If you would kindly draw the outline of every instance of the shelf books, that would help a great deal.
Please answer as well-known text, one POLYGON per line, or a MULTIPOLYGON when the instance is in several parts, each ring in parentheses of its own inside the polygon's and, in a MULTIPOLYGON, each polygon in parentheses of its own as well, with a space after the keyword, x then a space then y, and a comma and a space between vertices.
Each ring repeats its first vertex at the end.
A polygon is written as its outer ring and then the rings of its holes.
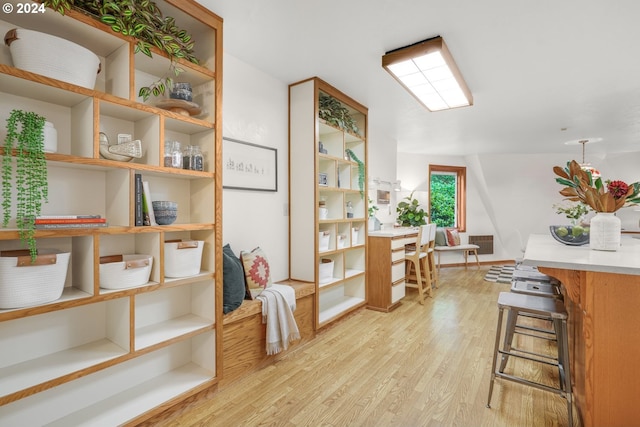
POLYGON ((105 218, 103 218, 99 215, 50 215, 48 216, 40 216, 35 218, 34 223, 36 229, 50 229, 73 228, 86 228, 105 227, 108 225, 105 218))
POLYGON ((134 184, 135 196, 134 222, 135 226, 153 226, 158 225, 156 222, 151 200, 151 195, 148 181, 143 181, 141 174, 137 173, 136 172, 134 184))
POLYGON ((158 226, 157 222, 155 221, 155 217, 152 205, 150 189, 148 181, 143 181, 143 192, 142 196, 143 204, 142 202, 143 220, 143 224, 150 226, 158 226))
POLYGON ((142 202, 143 198, 143 190, 142 175, 136 172, 135 177, 135 199, 134 226, 140 226, 144 225, 143 204, 142 202))

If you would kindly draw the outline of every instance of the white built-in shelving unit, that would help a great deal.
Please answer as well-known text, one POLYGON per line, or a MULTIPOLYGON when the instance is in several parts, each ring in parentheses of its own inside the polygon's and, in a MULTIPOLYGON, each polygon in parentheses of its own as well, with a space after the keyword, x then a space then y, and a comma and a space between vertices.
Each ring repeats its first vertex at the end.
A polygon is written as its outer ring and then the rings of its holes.
POLYGON ((320 328, 366 304, 366 256, 368 199, 366 194, 367 128, 368 109, 319 78, 311 78, 289 86, 290 167, 290 278, 317 283, 317 309, 316 327, 320 328), (349 131, 319 118, 318 110, 320 94, 330 96, 338 100, 348 111, 357 124, 358 132, 349 131), (359 164, 345 153, 350 149, 365 165, 365 175, 362 192, 359 187, 358 176, 359 164), (320 272, 321 264, 333 262, 333 269, 329 278, 320 272), (319 217, 319 205, 321 200, 328 211, 326 219, 319 217), (347 214, 347 203, 353 207, 353 216, 347 214), (320 152, 320 142, 325 152, 320 152))
MULTIPOLYGON (((222 19, 191 0, 155 0, 165 16, 174 16, 178 25, 193 34, 199 66, 182 60, 179 81, 190 82, 203 114, 192 117, 157 108, 154 100, 145 102, 137 96, 138 90, 166 73, 171 62, 157 50, 151 58, 134 52, 135 40, 115 33, 108 27, 74 10, 63 16, 49 9, 38 14, 3 13, 0 17, 0 35, 15 27, 30 29, 69 39, 99 55, 102 69, 93 90, 14 68, 8 47, 0 47, 0 138, 5 139, 4 122, 13 108, 34 111, 53 123, 58 132, 58 151, 47 155, 50 202, 43 207, 43 214, 88 213, 104 215, 110 226, 103 228, 39 230, 36 235, 38 248, 54 248, 72 253, 62 297, 50 303, 32 307, 0 310, 0 426, 26 426, 117 425, 141 422, 169 406, 216 384, 221 370, 222 293, 221 218, 221 157, 222 19), (100 288, 98 263, 100 256, 132 253, 150 254, 155 259, 148 284, 114 291, 100 288), (171 225, 134 227, 135 176, 138 172, 150 184, 152 200, 170 200, 178 202, 178 219, 171 225), (184 278, 164 278, 164 242, 176 239, 204 241, 200 274, 184 278), (125 163, 99 157, 99 132, 115 139, 119 133, 128 133, 143 142, 144 157, 125 163), (205 157, 204 172, 163 167, 164 143, 169 138, 200 147, 205 157)), ((0 251, 21 248, 16 229, 0 229, 0 251)))

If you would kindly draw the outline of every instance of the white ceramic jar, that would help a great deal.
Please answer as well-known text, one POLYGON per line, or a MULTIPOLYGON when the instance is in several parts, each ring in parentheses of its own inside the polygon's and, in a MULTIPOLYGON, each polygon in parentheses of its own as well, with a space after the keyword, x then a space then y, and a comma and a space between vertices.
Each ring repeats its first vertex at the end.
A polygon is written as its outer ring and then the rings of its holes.
POLYGON ((44 151, 49 153, 53 153, 57 152, 57 131, 54 126, 52 122, 45 121, 44 130, 43 129, 44 135, 44 151))
POLYGON ((621 237, 621 220, 613 213, 598 212, 590 221, 590 248, 596 250, 615 251, 620 247, 621 237))

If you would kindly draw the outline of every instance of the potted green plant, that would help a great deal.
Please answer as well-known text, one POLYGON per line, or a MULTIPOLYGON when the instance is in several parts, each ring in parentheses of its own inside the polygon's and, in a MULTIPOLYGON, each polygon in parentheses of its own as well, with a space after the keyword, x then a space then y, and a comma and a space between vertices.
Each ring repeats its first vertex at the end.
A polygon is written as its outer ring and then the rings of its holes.
POLYGON ((567 206, 560 204, 554 204, 552 208, 556 209, 556 213, 566 215, 564 216, 571 221, 571 225, 577 225, 581 224, 583 219, 585 215, 589 213, 590 209, 588 206, 581 202, 576 202, 578 203, 573 203, 567 206))
POLYGON ((165 17, 155 2, 148 0, 133 0, 107 1, 85 0, 43 0, 44 5, 64 15, 65 11, 72 9, 77 9, 110 26, 113 31, 137 39, 135 52, 141 52, 152 58, 151 48, 155 47, 167 55, 171 62, 166 76, 161 78, 150 85, 141 88, 138 95, 146 101, 151 95, 158 96, 162 95, 173 87, 173 76, 177 76, 185 70, 177 66, 177 59, 184 59, 195 64, 199 64, 199 60, 195 56, 193 51, 195 42, 190 34, 177 26, 173 17, 165 17))
POLYGON ((426 223, 426 219, 428 218, 428 213, 421 208, 418 200, 413 198, 413 191, 411 194, 398 203, 396 210, 398 215, 397 222, 402 226, 408 226, 413 227, 427 224, 426 223))
POLYGON ((42 204, 47 202, 48 192, 48 183, 47 166, 44 151, 44 132, 45 118, 35 113, 14 109, 10 113, 6 126, 7 134, 5 138, 3 148, 5 154, 2 158, 2 187, 3 227, 7 227, 11 218, 12 206, 12 187, 15 186, 16 196, 16 225, 21 239, 28 247, 33 261, 36 256, 35 226, 34 219, 41 214, 42 204))
POLYGON ((375 231, 380 229, 380 222, 376 216, 376 212, 380 209, 378 207, 370 197, 368 200, 368 231, 375 231))
POLYGON ((359 136, 359 129, 355 121, 352 117, 348 109, 338 100, 332 96, 320 93, 319 100, 319 117, 336 127, 359 136))
POLYGON ((345 149, 346 152, 350 159, 358 164, 358 184, 361 197, 364 199, 364 184, 365 180, 366 170, 364 163, 359 159, 351 149, 345 149))

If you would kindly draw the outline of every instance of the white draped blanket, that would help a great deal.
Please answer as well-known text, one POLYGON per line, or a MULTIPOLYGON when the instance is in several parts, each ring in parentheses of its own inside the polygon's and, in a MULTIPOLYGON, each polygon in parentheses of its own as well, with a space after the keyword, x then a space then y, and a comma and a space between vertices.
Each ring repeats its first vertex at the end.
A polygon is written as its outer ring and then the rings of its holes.
POLYGON ((296 308, 295 290, 291 286, 278 284, 273 284, 261 292, 256 298, 262 302, 262 307, 263 323, 266 323, 266 351, 268 355, 276 354, 288 348, 289 343, 300 338, 300 333, 293 314, 296 308))

